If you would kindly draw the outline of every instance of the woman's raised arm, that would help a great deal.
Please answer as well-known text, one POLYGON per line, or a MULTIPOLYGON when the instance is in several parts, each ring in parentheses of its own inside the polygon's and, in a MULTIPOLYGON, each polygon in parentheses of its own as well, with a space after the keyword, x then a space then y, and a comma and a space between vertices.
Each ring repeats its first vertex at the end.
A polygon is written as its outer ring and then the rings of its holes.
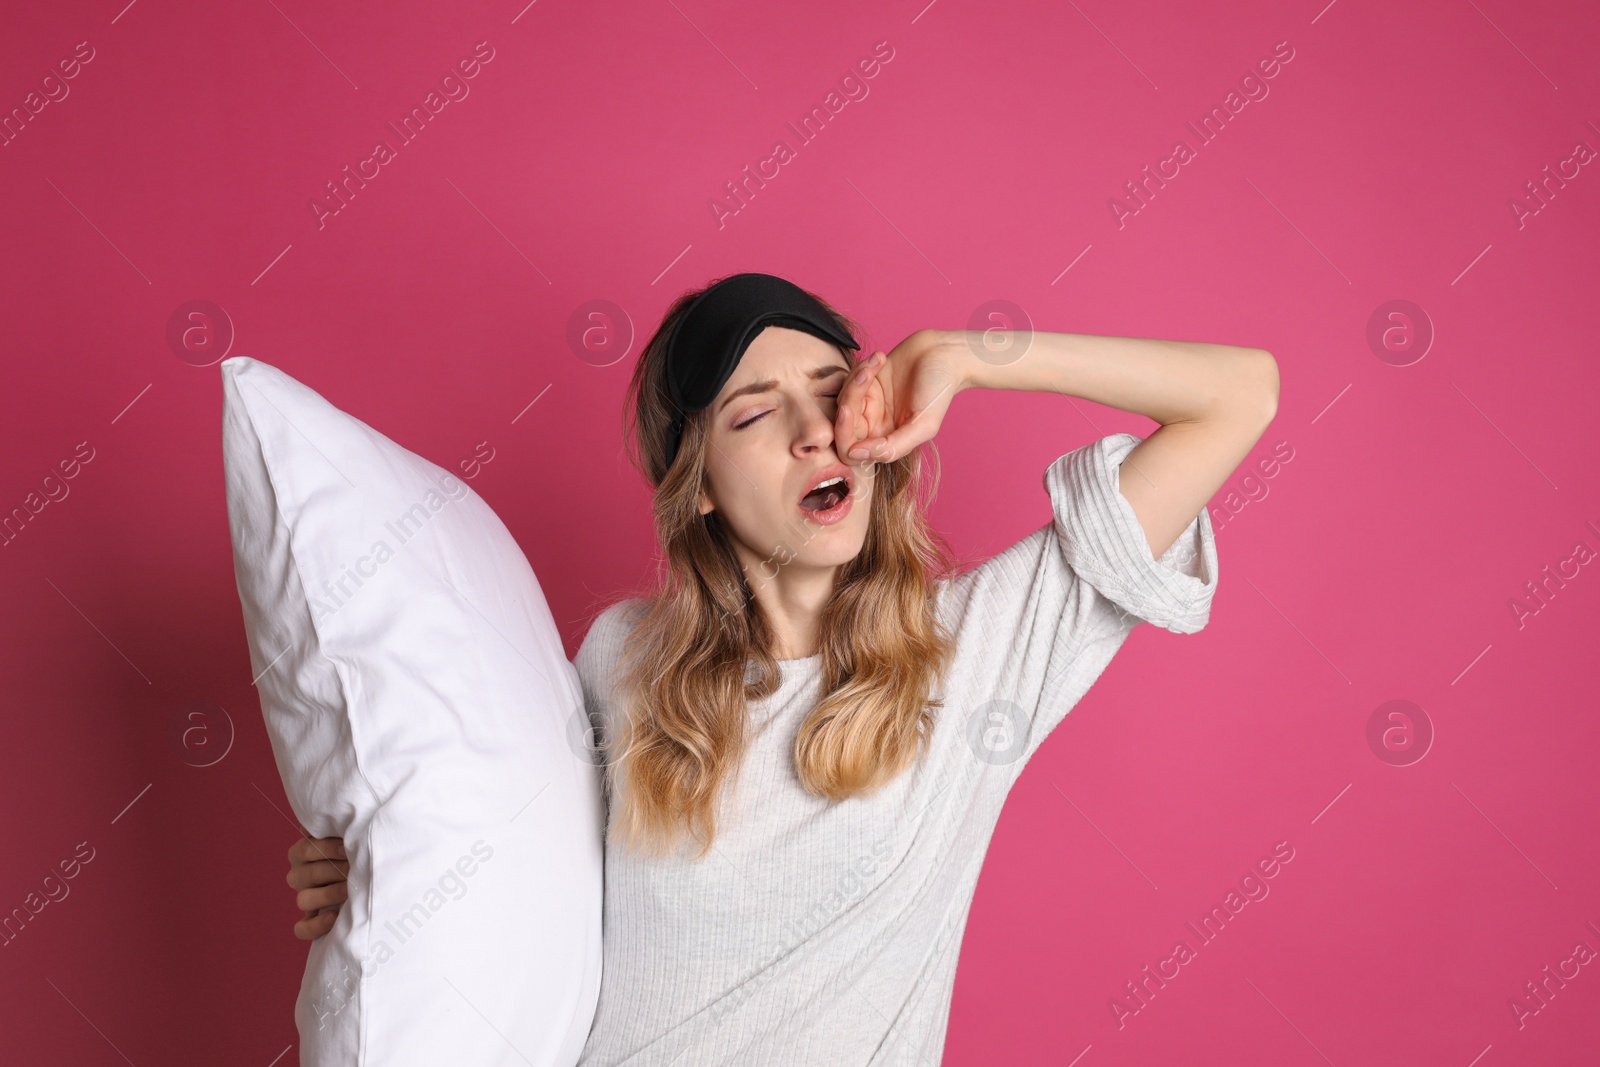
MULTIPOLYGON (((1034 332, 1022 356, 1004 364, 980 358, 973 346, 967 375, 972 386, 1060 392, 1149 417, 1162 425, 1129 452, 1121 464, 1120 488, 1144 530, 1153 558, 1159 559, 1242 462, 1276 414, 1279 384, 1276 360, 1266 350, 1209 343, 1042 332, 1034 332)), ((968 348, 965 331, 951 331, 957 345, 968 348)), ((972 333, 974 347, 982 344, 982 334, 972 333)))
POLYGON ((1147 416, 1161 424, 1121 461, 1119 487, 1143 527, 1152 559, 1159 559, 1237 468, 1276 415, 1279 371, 1271 354, 1262 349, 1210 343, 1044 332, 920 329, 887 353, 876 352, 864 358, 839 394, 835 434, 841 455, 866 466, 890 461, 935 436, 955 395, 970 387, 1058 392, 1147 416))

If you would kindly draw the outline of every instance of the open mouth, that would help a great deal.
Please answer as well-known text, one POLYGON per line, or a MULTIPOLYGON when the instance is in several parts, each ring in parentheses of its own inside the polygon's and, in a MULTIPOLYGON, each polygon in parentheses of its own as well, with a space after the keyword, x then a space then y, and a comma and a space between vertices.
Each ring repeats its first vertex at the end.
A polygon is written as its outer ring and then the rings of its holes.
POLYGON ((804 496, 799 503, 801 507, 813 512, 822 512, 830 510, 843 501, 849 494, 849 486, 847 480, 841 476, 826 481, 804 496))

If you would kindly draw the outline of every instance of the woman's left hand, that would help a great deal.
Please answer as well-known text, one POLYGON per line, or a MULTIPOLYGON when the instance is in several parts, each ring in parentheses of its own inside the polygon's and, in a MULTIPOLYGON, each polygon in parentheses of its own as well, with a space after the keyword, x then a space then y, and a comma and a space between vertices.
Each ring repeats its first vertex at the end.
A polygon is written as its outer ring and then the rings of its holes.
POLYGON ((968 375, 972 353, 959 334, 924 328, 910 335, 886 355, 880 351, 859 361, 838 398, 835 429, 837 450, 845 463, 890 462, 935 436, 956 393, 973 385, 968 375))

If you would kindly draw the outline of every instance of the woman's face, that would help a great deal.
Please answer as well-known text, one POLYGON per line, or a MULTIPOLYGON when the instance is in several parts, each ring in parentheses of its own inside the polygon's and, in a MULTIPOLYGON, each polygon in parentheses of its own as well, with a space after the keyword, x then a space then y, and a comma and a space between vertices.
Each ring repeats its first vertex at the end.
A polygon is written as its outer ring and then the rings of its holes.
POLYGON ((700 514, 717 511, 750 578, 772 578, 782 569, 827 569, 847 563, 862 551, 870 519, 873 487, 872 464, 844 462, 835 446, 836 399, 854 367, 837 346, 807 332, 768 325, 747 348, 737 367, 710 406, 705 486, 701 494, 700 514), (849 489, 848 497, 820 496, 802 500, 813 486, 841 475, 849 489))

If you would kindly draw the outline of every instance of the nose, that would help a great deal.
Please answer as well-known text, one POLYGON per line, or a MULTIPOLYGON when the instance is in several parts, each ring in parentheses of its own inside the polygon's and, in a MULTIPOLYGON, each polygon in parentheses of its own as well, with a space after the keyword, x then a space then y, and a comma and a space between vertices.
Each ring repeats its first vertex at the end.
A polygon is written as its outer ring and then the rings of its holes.
POLYGON ((835 437, 835 422, 828 410, 829 405, 818 401, 800 405, 793 449, 796 456, 803 458, 828 449, 833 445, 835 437))

